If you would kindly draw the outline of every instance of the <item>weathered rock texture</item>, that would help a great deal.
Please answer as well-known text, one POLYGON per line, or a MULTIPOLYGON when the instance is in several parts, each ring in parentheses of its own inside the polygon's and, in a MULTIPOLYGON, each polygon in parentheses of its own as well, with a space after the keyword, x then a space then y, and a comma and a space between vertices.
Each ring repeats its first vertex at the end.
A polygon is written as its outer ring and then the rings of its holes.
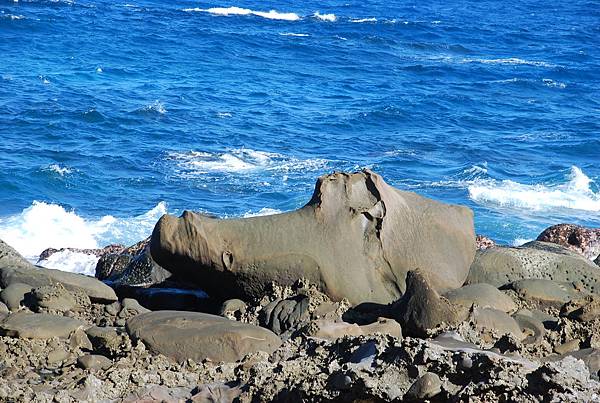
POLYGON ((319 178, 312 199, 302 209, 278 215, 237 219, 217 219, 186 211, 180 219, 165 214, 156 225, 151 239, 151 253, 156 262, 179 278, 183 277, 198 283, 212 296, 225 299, 239 297, 259 297, 270 282, 288 285, 301 278, 308 279, 336 301, 346 297, 353 304, 369 301, 383 303, 389 303, 399 298, 405 289, 406 272, 417 268, 427 273, 432 286, 440 293, 463 285, 475 252, 475 238, 472 212, 468 208, 440 203, 387 185, 380 176, 368 170, 352 174, 336 173, 319 178))
POLYGON ((579 281, 591 292, 600 291, 600 271, 596 265, 579 254, 556 244, 534 241, 519 247, 498 247, 477 251, 475 259, 472 265, 466 283, 488 283, 496 286, 500 286, 520 280, 527 279, 545 279, 560 282, 568 282, 579 281))
POLYGON ((600 256, 600 228, 593 229, 571 224, 557 224, 546 229, 537 237, 537 241, 549 242, 558 244, 580 253, 592 261, 600 256))

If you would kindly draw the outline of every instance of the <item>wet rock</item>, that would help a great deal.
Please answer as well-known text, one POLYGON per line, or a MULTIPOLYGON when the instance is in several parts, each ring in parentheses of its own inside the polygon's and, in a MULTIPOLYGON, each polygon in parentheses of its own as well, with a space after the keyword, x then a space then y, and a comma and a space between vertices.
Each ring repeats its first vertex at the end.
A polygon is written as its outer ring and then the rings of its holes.
POLYGON ((442 388, 442 383, 438 375, 434 373, 427 372, 421 377, 416 381, 413 384, 407 392, 404 397, 407 400, 418 400, 429 399, 437 395, 441 392, 442 388))
POLYGON ((81 321, 71 318, 41 313, 33 313, 17 312, 9 315, 0 322, 0 334, 11 337, 37 339, 48 339, 53 337, 64 338, 68 338, 72 332, 85 325, 81 321))
POLYGON ((25 295, 32 291, 32 287, 28 284, 15 282, 10 284, 0 292, 0 300, 7 306, 9 310, 14 311, 18 310, 24 302, 25 298, 25 295))
POLYGON ((82 356, 78 357, 77 362, 81 368, 90 370, 106 369, 112 366, 112 361, 108 358, 104 356, 95 354, 87 354, 82 356))
POLYGON ((561 245, 581 254, 590 260, 597 259, 600 255, 600 228, 593 229, 571 224, 557 224, 546 229, 537 237, 537 241, 549 242, 561 245))
POLYGON ((507 284, 526 279, 545 279, 560 282, 569 282, 580 281, 588 291, 594 292, 600 284, 600 273, 597 266, 581 255, 556 244, 540 242, 531 242, 519 247, 499 247, 477 251, 466 282, 470 284, 479 283, 488 283, 498 287, 507 284))
POLYGON ((447 292, 444 296, 453 304, 469 308, 474 304, 483 308, 492 308, 500 310, 507 313, 516 311, 517 306, 510 297, 495 287, 491 285, 483 283, 478 283, 464 286, 458 289, 447 292))
POLYGON ((586 294, 579 291, 570 283, 560 283, 546 279, 525 279, 511 283, 507 288, 514 290, 521 299, 530 302, 536 302, 543 306, 548 306, 559 307, 565 303, 572 299, 586 294))
POLYGON ((274 333, 260 327, 229 320, 218 316, 200 313, 177 311, 156 311, 135 316, 127 321, 127 330, 132 338, 141 340, 152 350, 161 353, 181 362, 189 359, 200 361, 204 359, 229 362, 237 361, 249 353, 259 351, 273 352, 282 342, 274 333))
POLYGON ((87 249, 75 248, 62 248, 58 249, 52 248, 48 248, 42 252, 39 256, 39 261, 48 259, 51 256, 56 253, 67 251, 100 257, 107 254, 113 253, 117 253, 124 249, 124 246, 119 244, 113 244, 105 246, 104 248, 87 249))
POLYGON ((319 178, 312 198, 307 205, 297 211, 277 215, 236 219, 217 219, 186 211, 180 219, 165 214, 156 225, 151 240, 151 252, 156 262, 180 278, 195 281, 214 298, 261 298, 267 286, 273 282, 289 286, 302 277, 316 285, 334 301, 346 298, 354 305, 364 301, 387 303, 397 300, 405 289, 404 277, 409 270, 420 267, 427 271, 432 287, 441 292, 462 286, 475 252, 475 238, 471 211, 467 208, 442 204, 409 192, 404 192, 387 185, 380 176, 368 170, 353 174, 336 173, 319 178))
POLYGON ((401 299, 394 303, 390 309, 390 315, 402 325, 402 329, 405 334, 409 336, 420 337, 427 337, 428 331, 436 328, 444 323, 451 325, 459 322, 459 315, 455 307, 445 298, 440 296, 430 285, 424 274, 418 271, 409 271, 406 278, 406 292, 401 299))
POLYGON ((493 331, 500 335, 509 334, 513 336, 518 340, 522 340, 526 337, 522 332, 518 323, 511 317, 504 312, 490 308, 475 308, 472 313, 471 317, 477 327, 482 330, 493 331))
POLYGON ((123 273, 124 271, 134 258, 130 255, 126 254, 116 254, 112 253, 101 256, 96 265, 95 272, 95 277, 101 280, 105 280, 113 276, 115 277, 123 273))

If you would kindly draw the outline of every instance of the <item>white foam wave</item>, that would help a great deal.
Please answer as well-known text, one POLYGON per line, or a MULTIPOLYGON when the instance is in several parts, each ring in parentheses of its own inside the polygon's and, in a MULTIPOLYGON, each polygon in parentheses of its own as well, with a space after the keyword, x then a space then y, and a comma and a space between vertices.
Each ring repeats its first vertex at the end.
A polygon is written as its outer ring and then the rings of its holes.
POLYGON ((289 12, 280 12, 273 10, 266 12, 237 7, 230 7, 226 8, 220 7, 214 7, 206 9, 196 8, 188 8, 181 10, 185 12, 204 12, 219 16, 224 16, 239 15, 243 16, 252 15, 268 19, 277 20, 295 21, 301 19, 297 14, 289 12))
POLYGON ((322 168, 326 165, 328 161, 323 159, 308 159, 304 160, 275 153, 255 150, 244 148, 232 150, 224 153, 210 153, 199 151, 191 151, 182 153, 178 152, 172 152, 167 155, 167 159, 175 161, 178 169, 179 176, 187 178, 203 174, 224 172, 225 173, 243 173, 251 171, 281 171, 285 172, 305 170, 314 170, 322 168))
POLYGON ((102 73, 103 71, 103 69, 99 66, 98 66, 95 71, 98 73, 102 73))
POLYGON ((498 58, 494 59, 478 58, 463 58, 462 61, 464 63, 475 63, 490 64, 513 65, 527 65, 539 67, 557 67, 554 65, 546 62, 540 61, 536 61, 528 60, 517 58, 498 58))
POLYGON ((331 13, 329 14, 320 14, 319 10, 318 12, 317 10, 312 16, 320 20, 330 22, 334 22, 337 20, 337 16, 336 15, 331 13))
POLYGON ((95 272, 95 268, 99 259, 97 256, 68 250, 63 250, 65 251, 56 252, 46 259, 40 260, 36 264, 48 268, 94 276, 95 272))
POLYGON ((544 78, 543 80, 542 80, 545 86, 563 89, 566 88, 566 84, 564 83, 555 81, 551 79, 544 78))
POLYGON ((228 112, 218 112, 217 115, 220 118, 228 118, 232 117, 232 113, 228 112))
POLYGON ((6 14, 2 13, 1 17, 12 20, 19 20, 27 18, 23 15, 6 14))
POLYGON ((93 219, 84 218, 73 211, 68 211, 60 205, 34 201, 31 205, 18 214, 0 219, 0 238, 12 246, 23 255, 30 259, 37 259, 40 253, 47 248, 98 248, 113 243, 132 244, 150 235, 151 231, 160 217, 167 212, 166 203, 160 202, 154 208, 139 216, 124 218, 118 218, 108 215, 93 219))
POLYGON ((51 164, 44 168, 43 169, 47 171, 53 172, 59 175, 64 177, 64 176, 72 173, 74 171, 70 168, 65 166, 61 166, 58 164, 51 164))
POLYGON ((376 22, 378 21, 377 18, 372 17, 370 18, 364 18, 354 19, 350 19, 350 22, 355 23, 363 23, 372 22, 376 22))
POLYGON ((511 243, 511 245, 516 247, 521 246, 529 242, 534 240, 530 238, 515 238, 511 243))
POLYGON ((155 100, 154 102, 143 107, 142 110, 145 112, 153 112, 161 114, 166 114, 167 110, 162 102, 158 100, 155 100))
POLYGON ((279 33, 279 35, 283 36, 300 37, 307 37, 311 36, 309 34, 299 33, 283 32, 285 33, 279 33))
POLYGON ((537 211, 545 211, 553 209, 569 209, 596 212, 600 212, 600 192, 594 192, 591 185, 594 181, 583 173, 580 168, 573 166, 566 183, 555 185, 534 184, 530 185, 518 183, 510 180, 499 181, 491 180, 476 181, 468 186, 469 197, 476 202, 484 204, 489 204, 513 208, 527 209, 537 211))
POLYGON ((265 207, 256 212, 249 211, 244 214, 243 215, 244 218, 253 217, 264 216, 280 214, 283 212, 280 210, 271 208, 267 208, 265 207))

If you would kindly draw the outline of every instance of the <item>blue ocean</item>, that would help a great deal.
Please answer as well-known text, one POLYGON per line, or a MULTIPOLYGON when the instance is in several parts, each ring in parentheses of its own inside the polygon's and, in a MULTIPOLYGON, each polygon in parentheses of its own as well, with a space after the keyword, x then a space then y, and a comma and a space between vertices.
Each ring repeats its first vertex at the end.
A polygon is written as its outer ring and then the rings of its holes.
MULTIPOLYGON (((353 171, 367 167, 381 174, 389 184, 446 202, 467 205, 475 211, 476 231, 504 244, 519 244, 536 237, 546 226, 561 222, 600 226, 600 1, 553 2, 502 0, 425 2, 366 0, 355 2, 329 0, 316 4, 283 1, 266 3, 257 1, 53 0, 0 0, 0 237, 31 259, 48 247, 96 247, 115 242, 130 244, 149 235, 157 219, 164 213, 180 214, 185 208, 230 217, 270 214, 298 208, 309 200, 317 176, 336 171, 353 171)), ((61 266, 64 270, 87 271, 81 267, 61 266)))

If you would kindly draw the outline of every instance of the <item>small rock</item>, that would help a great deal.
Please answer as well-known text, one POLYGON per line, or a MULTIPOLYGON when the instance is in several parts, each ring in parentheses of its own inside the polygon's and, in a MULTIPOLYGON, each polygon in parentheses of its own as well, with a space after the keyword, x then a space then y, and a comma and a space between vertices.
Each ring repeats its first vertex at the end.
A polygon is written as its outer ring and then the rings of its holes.
POLYGON ((45 309, 60 312, 64 312, 73 309, 76 305, 75 297, 60 283, 57 283, 52 285, 43 286, 36 288, 32 291, 34 302, 38 309, 45 309))
POLYGON ((5 303, 1 302, 0 303, 0 314, 6 314, 10 313, 10 311, 5 303))
POLYGON ((492 330, 501 335, 510 334, 517 338, 517 340, 522 340, 525 338, 518 323, 512 317, 501 311, 489 308, 475 308, 472 313, 472 318, 478 328, 482 330, 492 330))
POLYGON ((84 369, 94 370, 101 369, 106 369, 112 366, 112 361, 108 358, 104 356, 100 355, 90 354, 85 354, 87 355, 80 356, 77 361, 79 366, 84 369))
POLYGON ((407 400, 417 400, 428 399, 433 397, 437 395, 441 392, 442 383, 438 375, 433 373, 427 372, 421 377, 413 383, 407 392, 404 397, 407 400))
POLYGON ((18 282, 10 284, 0 292, 0 300, 7 306, 10 311, 18 310, 21 306, 25 298, 25 294, 31 292, 32 288, 30 285, 18 282))
POLYGON ((47 361, 49 365, 64 361, 69 358, 69 353, 63 348, 62 347, 58 347, 53 350, 49 353, 48 352, 47 361))
POLYGON ((528 344, 538 344, 542 342, 545 334, 546 330, 542 322, 535 318, 531 316, 517 313, 518 314, 513 315, 513 319, 517 322, 523 333, 526 337, 523 341, 523 343, 528 344))
POLYGON ((220 315, 226 317, 230 319, 235 319, 246 312, 247 306, 245 302, 239 299, 231 299, 224 302, 221 307, 220 311, 220 315))
POLYGON ((140 305, 138 301, 132 298, 124 298, 121 303, 122 307, 119 313, 119 318, 128 318, 144 313, 151 312, 150 310, 140 305))
POLYGON ((525 279, 511 283, 508 287, 516 292, 519 297, 528 302, 535 302, 543 306, 548 306, 557 307, 582 294, 569 283, 560 283, 546 279, 525 279))
POLYGON ((220 383, 212 383, 214 384, 200 385, 190 400, 194 403, 200 403, 233 402, 242 392, 241 387, 234 387, 220 383))
POLYGON ((495 241, 494 241, 488 237, 483 235, 477 235, 476 238, 476 248, 479 250, 484 250, 490 248, 497 246, 496 245, 495 241))
POLYGON ((587 297, 571 301, 567 303, 561 308, 560 315, 583 322, 590 322, 600 317, 600 296, 596 295, 589 295, 587 297))
POLYGON ((70 337, 69 342, 70 347, 74 349, 77 348, 81 349, 90 350, 93 348, 92 344, 87 335, 82 329, 77 329, 72 333, 70 337))
POLYGON ((561 344, 554 347, 554 351, 558 354, 562 355, 573 352, 579 350, 580 346, 580 341, 576 339, 574 339, 561 344))
POLYGON ((329 381, 329 385, 332 389, 337 390, 349 390, 352 386, 352 378, 348 375, 342 372, 335 372, 330 376, 329 381))
POLYGON ((112 303, 105 306, 105 309, 106 313, 112 316, 117 316, 121 309, 121 305, 119 301, 116 301, 112 303))
POLYGON ((420 337, 427 337, 427 331, 435 328, 444 323, 452 325, 458 323, 459 317, 457 310, 446 298, 442 297, 432 288, 423 274, 418 271, 409 271, 406 278, 406 292, 401 299, 391 305, 390 312, 391 316, 399 322, 402 326, 403 331, 406 335, 420 337))

